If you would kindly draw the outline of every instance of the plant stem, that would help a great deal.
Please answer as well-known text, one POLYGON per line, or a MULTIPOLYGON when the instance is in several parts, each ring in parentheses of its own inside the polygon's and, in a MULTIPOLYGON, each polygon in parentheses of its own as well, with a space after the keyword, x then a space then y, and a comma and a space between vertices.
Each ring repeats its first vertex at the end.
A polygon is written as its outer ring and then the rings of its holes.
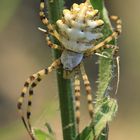
MULTIPOLYGON (((110 49, 106 51, 110 54, 110 57, 111 55, 110 59, 104 59, 103 57, 99 58, 99 76, 98 81, 99 81, 97 93, 97 101, 95 107, 96 109, 100 103, 100 102, 105 96, 106 91, 110 83, 112 77, 111 72, 112 74, 112 62, 113 58, 111 53, 113 52, 110 49)), ((104 27, 103 31, 104 37, 105 38, 110 34, 112 33, 110 21, 108 17, 108 14, 104 4, 104 0, 90 0, 92 4, 95 9, 98 9, 105 24, 104 27)), ((105 135, 100 135, 97 140, 108 140, 108 138, 109 128, 108 123, 107 123, 105 128, 102 131, 102 133, 105 135)), ((113 41, 110 43, 115 45, 115 41, 113 41)), ((96 114, 95 115, 96 117, 96 114)))
MULTIPOLYGON (((61 69, 57 70, 57 79, 58 83, 59 99, 60 103, 61 117, 63 133, 63 139, 66 140, 73 140, 76 136, 76 130, 75 121, 73 97, 72 88, 71 80, 64 79, 63 76, 63 68, 59 68, 61 69)), ((48 0, 47 3, 48 13, 49 17, 49 21, 54 24, 55 24, 58 19, 61 18, 61 15, 63 8, 64 1, 62 0, 48 0)), ((62 52, 54 50, 56 51, 53 51, 54 58, 56 59, 61 56, 61 53, 62 52)), ((55 42, 57 41, 53 39, 55 42)))

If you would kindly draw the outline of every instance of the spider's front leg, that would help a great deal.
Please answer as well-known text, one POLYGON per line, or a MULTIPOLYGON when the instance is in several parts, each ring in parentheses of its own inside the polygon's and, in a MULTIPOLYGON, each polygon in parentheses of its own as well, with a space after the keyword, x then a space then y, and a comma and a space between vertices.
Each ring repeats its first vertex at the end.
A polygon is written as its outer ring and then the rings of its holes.
POLYGON ((22 91, 19 99, 17 105, 18 111, 19 109, 19 113, 26 129, 30 136, 31 136, 32 140, 36 140, 35 139, 32 133, 30 122, 30 116, 31 114, 30 109, 32 104, 33 88, 37 86, 37 84, 41 81, 44 76, 51 72, 59 67, 61 63, 60 59, 55 60, 47 69, 44 69, 34 74, 27 79, 24 85, 24 87, 22 91), (26 94, 28 91, 29 88, 29 96, 28 100, 27 113, 27 124, 23 113, 23 111, 22 107, 24 102, 24 98, 26 94))
POLYGON ((46 38, 47 44, 50 48, 55 49, 62 51, 65 49, 63 48, 58 45, 53 43, 50 39, 48 35, 49 34, 46 34, 46 38))
POLYGON ((48 31, 39 27, 38 29, 44 33, 45 33, 45 37, 46 37, 47 44, 50 48, 59 50, 63 51, 64 49, 64 47, 59 46, 59 45, 52 42, 48 34, 50 33, 46 32, 48 31))
POLYGON ((80 67, 81 72, 85 87, 86 91, 88 106, 89 116, 90 114, 91 120, 93 117, 93 112, 94 114, 93 107, 93 101, 91 89, 90 83, 87 75, 85 71, 85 69, 83 63, 82 64, 81 62, 80 67))
POLYGON ((60 37, 58 33, 52 24, 50 24, 45 14, 45 1, 44 0, 40 0, 40 13, 39 11, 40 18, 44 25, 46 25, 48 29, 49 34, 50 34, 56 38, 56 39, 60 41, 60 37))

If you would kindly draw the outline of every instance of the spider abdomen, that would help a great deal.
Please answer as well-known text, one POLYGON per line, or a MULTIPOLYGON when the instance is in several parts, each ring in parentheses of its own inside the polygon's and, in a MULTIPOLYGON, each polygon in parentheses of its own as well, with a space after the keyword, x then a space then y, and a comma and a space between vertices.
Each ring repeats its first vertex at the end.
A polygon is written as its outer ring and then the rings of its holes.
POLYGON ((60 41, 66 49, 76 52, 81 53, 92 47, 93 47, 93 42, 102 37, 103 35, 100 30, 97 30, 98 27, 104 24, 104 23, 102 20, 97 18, 96 16, 98 12, 98 10, 94 10, 90 3, 85 2, 87 3, 81 3, 80 5, 76 4, 73 4, 72 8, 70 10, 66 9, 63 10, 63 12, 64 16, 59 20, 56 22, 58 27, 58 31, 60 35, 61 36, 60 41))

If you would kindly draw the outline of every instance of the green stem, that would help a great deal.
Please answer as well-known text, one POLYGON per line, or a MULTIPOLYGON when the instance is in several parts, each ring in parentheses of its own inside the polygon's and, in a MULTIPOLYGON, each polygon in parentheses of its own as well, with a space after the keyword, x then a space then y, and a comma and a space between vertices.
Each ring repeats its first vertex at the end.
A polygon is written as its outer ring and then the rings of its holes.
MULTIPOLYGON (((60 104, 61 116, 63 136, 64 140, 73 140, 76 136, 76 131, 75 120, 73 98, 72 87, 71 80, 64 79, 63 76, 63 68, 59 68, 61 69, 57 70, 57 78, 58 84, 59 98, 60 104)), ((48 0, 47 3, 48 13, 50 22, 54 24, 55 24, 57 20, 61 18, 61 15, 63 8, 64 1, 62 0, 48 0)), ((53 54, 55 59, 61 56, 61 52, 59 51, 53 51, 53 54)), ((54 40, 55 42, 57 41, 55 40, 54 40)))
MULTIPOLYGON (((104 98, 106 91, 107 87, 108 88, 110 81, 112 77, 111 72, 112 74, 112 52, 109 48, 109 50, 107 50, 108 54, 110 54, 111 57, 108 59, 102 58, 104 57, 99 58, 99 76, 98 81, 99 81, 97 93, 97 101, 95 107, 96 108, 98 108, 99 105, 101 100, 104 98)), ((105 24, 104 27, 103 31, 104 37, 105 38, 110 34, 112 33, 110 21, 108 17, 108 14, 104 4, 104 0, 90 0, 92 4, 95 9, 98 9, 105 24)), ((102 133, 105 135, 100 135, 97 140, 108 140, 109 127, 107 123, 106 126, 103 130, 102 133)), ((115 41, 113 41, 110 43, 115 45, 115 41)), ((96 113, 95 116, 97 115, 96 113)))

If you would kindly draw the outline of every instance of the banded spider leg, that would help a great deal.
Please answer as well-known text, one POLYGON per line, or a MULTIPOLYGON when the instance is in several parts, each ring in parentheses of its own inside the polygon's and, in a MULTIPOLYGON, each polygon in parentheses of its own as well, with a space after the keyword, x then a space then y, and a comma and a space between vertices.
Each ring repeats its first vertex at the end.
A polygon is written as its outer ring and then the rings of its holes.
POLYGON ((26 129, 31 137, 33 139, 31 140, 35 140, 35 139, 32 133, 30 121, 30 117, 31 113, 30 109, 32 104, 33 88, 37 86, 37 84, 41 81, 43 77, 54 70, 56 70, 61 64, 61 63, 60 59, 58 59, 54 61, 49 67, 38 72, 29 77, 26 81, 24 85, 24 87, 21 93, 20 97, 18 101, 17 108, 18 106, 19 113, 24 124, 26 129), (27 123, 25 117, 24 119, 24 114, 22 108, 24 102, 24 98, 25 96, 28 92, 29 89, 29 97, 28 101, 27 114, 27 123))

